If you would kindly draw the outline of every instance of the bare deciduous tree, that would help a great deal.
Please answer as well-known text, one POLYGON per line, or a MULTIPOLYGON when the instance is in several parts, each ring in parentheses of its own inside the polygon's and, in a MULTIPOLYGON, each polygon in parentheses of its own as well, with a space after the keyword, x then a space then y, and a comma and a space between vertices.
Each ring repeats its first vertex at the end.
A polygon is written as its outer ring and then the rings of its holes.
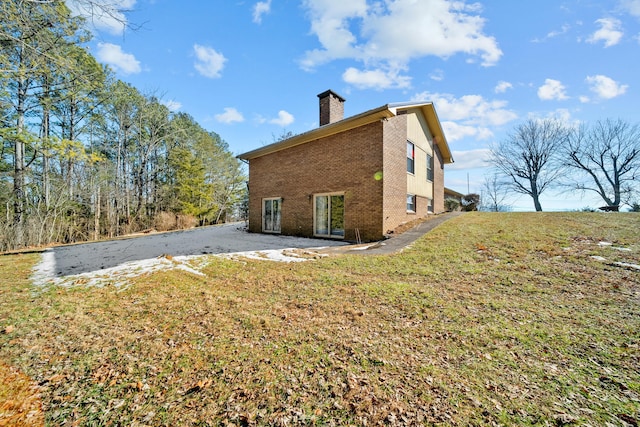
POLYGON ((608 120, 598 121, 591 126, 583 125, 573 131, 565 150, 566 165, 578 172, 575 182, 569 185, 574 189, 597 193, 606 204, 605 209, 609 210, 618 211, 621 205, 630 204, 633 196, 640 185, 640 127, 621 120, 608 120))
POLYGON ((508 183, 501 179, 500 175, 496 173, 485 176, 482 193, 482 209, 492 212, 499 212, 507 210, 510 210, 510 206, 505 203, 510 193, 508 183))
POLYGON ((568 138, 568 129, 558 121, 553 119, 535 120, 531 119, 516 127, 509 137, 491 149, 490 162, 502 173, 509 178, 508 185, 513 191, 530 196, 533 200, 536 211, 542 211, 540 196, 543 192, 556 183, 562 172, 562 165, 556 161, 556 154, 568 138))

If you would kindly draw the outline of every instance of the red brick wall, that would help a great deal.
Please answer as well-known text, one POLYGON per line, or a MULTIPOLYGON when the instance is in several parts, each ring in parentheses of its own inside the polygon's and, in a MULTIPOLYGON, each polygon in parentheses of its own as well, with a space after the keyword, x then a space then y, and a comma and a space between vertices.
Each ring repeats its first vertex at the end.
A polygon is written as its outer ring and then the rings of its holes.
POLYGON ((407 184, 407 153, 406 149, 407 137, 407 115, 402 115, 391 118, 384 122, 384 213, 383 224, 384 232, 387 233, 391 231, 401 224, 416 218, 416 214, 408 214, 406 208, 407 184))
POLYGON ((434 194, 434 198, 433 202, 434 206, 434 213, 441 213, 445 211, 444 204, 444 167, 443 158, 441 153, 436 144, 434 144, 434 194))
POLYGON ((319 95, 319 124, 322 126, 342 120, 344 117, 344 100, 340 98, 337 94, 332 93, 330 90, 319 95))
POLYGON ((382 142, 383 123, 377 122, 345 132, 250 160, 249 192, 250 196, 249 217, 249 229, 253 232, 262 232, 262 198, 282 197, 282 235, 313 236, 313 195, 320 193, 345 192, 345 240, 355 241, 355 229, 358 228, 363 241, 379 240, 382 236, 382 192, 383 180, 374 179, 375 172, 382 170, 382 142))
MULTIPOLYGON (((407 172, 406 157, 407 127, 406 116, 398 116, 385 121, 384 166, 384 228, 386 234, 405 222, 429 215, 428 208, 429 202, 427 198, 418 196, 416 200, 416 213, 408 213, 406 209, 407 185, 407 172)), ((444 212, 444 175, 442 155, 435 146, 434 164, 434 194, 433 207, 435 213, 444 212)))
MULTIPOLYGON (((336 135, 314 141, 250 160, 249 175, 249 229, 253 232, 262 232, 262 200, 266 198, 279 197, 283 199, 281 224, 282 234, 313 237, 313 194, 343 192, 345 196, 345 240, 354 242, 356 227, 363 241, 375 241, 402 224, 428 214, 428 202, 426 198, 418 197, 416 203, 416 213, 406 213, 407 182, 406 149, 407 133, 407 116, 401 115, 367 125, 336 135), (382 179, 375 179, 376 173, 382 171, 382 179)), ((436 149, 434 159, 434 212, 444 212, 444 173, 441 153, 436 149)))

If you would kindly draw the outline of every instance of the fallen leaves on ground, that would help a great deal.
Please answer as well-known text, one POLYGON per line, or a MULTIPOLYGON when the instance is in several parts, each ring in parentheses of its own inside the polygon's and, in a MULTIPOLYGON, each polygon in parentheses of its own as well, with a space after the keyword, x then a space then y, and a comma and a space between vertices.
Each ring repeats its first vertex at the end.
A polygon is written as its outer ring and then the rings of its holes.
POLYGON ((590 258, 597 255, 613 262, 639 263, 640 237, 635 217, 579 214, 470 214, 456 218, 435 229, 401 254, 389 256, 350 256, 326 257, 305 263, 283 264, 244 259, 240 262, 212 257, 197 276, 173 269, 131 279, 126 287, 52 289, 32 295, 25 266, 18 275, 0 263, 0 288, 9 303, 0 309, 0 356, 38 383, 47 423, 54 425, 330 425, 596 425, 633 426, 640 418, 640 278, 637 272, 608 265, 590 258), (597 245, 601 240, 615 243, 609 246, 597 245))
POLYGON ((0 362, 0 426, 25 427, 31 427, 44 426, 44 415, 42 411, 42 406, 40 398, 40 388, 28 377, 15 368, 0 362))

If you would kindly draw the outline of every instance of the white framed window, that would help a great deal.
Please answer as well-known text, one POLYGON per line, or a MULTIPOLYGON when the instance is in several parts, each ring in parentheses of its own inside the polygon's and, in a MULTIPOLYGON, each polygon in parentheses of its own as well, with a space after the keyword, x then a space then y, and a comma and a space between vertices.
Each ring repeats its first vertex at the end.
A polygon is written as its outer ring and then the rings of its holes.
POLYGON ((415 173, 415 145, 409 141, 407 141, 407 172, 413 174, 415 173))
POLYGON ((416 211, 416 196, 412 194, 407 194, 407 212, 411 213, 415 213, 416 211))
POLYGON ((428 211, 429 213, 433 213, 434 211, 433 199, 429 199, 431 198, 427 199, 428 203, 428 211))
POLYGON ((262 231, 268 233, 281 233, 281 210, 282 198, 268 198, 263 200, 262 225, 262 231))
POLYGON ((434 179, 434 159, 432 155, 428 154, 426 156, 426 163, 427 167, 426 172, 427 180, 429 181, 433 181, 434 179))
POLYGON ((344 202, 344 193, 330 193, 328 194, 318 194, 314 196, 314 235, 318 237, 343 238, 345 233, 344 220, 345 207, 344 202))

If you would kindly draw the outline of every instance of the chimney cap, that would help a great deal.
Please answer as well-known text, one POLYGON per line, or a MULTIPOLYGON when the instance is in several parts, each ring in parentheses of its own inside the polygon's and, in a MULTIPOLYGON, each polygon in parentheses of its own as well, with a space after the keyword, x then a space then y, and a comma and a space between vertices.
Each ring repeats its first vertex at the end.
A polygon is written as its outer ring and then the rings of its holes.
POLYGON ((329 89, 317 95, 320 99, 324 98, 332 94, 342 102, 343 102, 347 101, 341 96, 334 91, 330 89, 329 89))

